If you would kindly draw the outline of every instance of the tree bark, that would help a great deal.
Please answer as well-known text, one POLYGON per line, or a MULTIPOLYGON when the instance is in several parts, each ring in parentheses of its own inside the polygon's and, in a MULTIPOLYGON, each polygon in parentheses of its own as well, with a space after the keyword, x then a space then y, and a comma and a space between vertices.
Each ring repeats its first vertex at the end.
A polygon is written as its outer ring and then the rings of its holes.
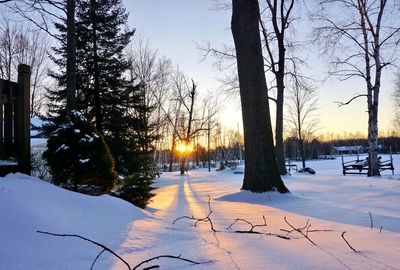
POLYGON ((75 15, 76 4, 75 0, 67 0, 67 58, 66 81, 66 94, 67 98, 66 105, 66 113, 68 114, 75 109, 76 99, 76 38, 75 15))
POLYGON ((94 89, 93 87, 94 92, 95 110, 95 114, 96 120, 95 118, 96 127, 99 133, 103 134, 103 116, 102 111, 101 96, 100 77, 99 62, 98 57, 97 34, 97 29, 96 8, 96 4, 95 0, 90 1, 91 8, 92 32, 93 51, 94 69, 94 89))
POLYGON ((283 75, 280 79, 277 75, 277 80, 281 79, 281 82, 277 81, 277 90, 276 111, 276 115, 275 138, 275 145, 277 161, 278 170, 280 175, 286 175, 287 173, 285 162, 285 155, 283 135, 283 117, 284 95, 284 89, 285 87, 283 82, 284 78, 283 75))
POLYGON ((277 189, 279 192, 284 193, 288 192, 279 174, 277 167, 269 109, 267 87, 265 77, 261 44, 259 29, 259 8, 257 0, 233 0, 232 3, 233 12, 232 16, 231 27, 236 49, 238 72, 242 110, 244 135, 245 157, 245 169, 242 189, 249 190, 253 192, 263 192, 277 189))

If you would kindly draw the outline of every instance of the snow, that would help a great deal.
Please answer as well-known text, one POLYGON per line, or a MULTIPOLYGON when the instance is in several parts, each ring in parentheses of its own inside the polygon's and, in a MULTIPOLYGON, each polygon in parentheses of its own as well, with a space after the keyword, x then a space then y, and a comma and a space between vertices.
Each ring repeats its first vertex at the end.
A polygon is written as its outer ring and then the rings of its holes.
MULTIPOLYGON (((95 240, 104 242, 116 249, 124 239, 125 234, 132 222, 146 218, 148 215, 141 210, 124 201, 108 196, 94 197, 80 194, 62 189, 41 180, 21 174, 12 174, 0 179, 0 270, 15 269, 38 269, 89 269, 94 256, 99 252, 99 248, 76 239, 60 238, 35 233, 38 230, 65 233, 79 234, 95 240)), ((109 262, 103 262, 101 266, 106 267, 109 262)))
MULTIPOLYGON (((43 230, 58 233, 79 234, 106 245, 114 250, 133 266, 146 259, 159 255, 181 255, 186 258, 207 263, 195 266, 189 263, 170 259, 163 259, 153 262, 163 269, 400 269, 400 174, 391 175, 391 171, 384 171, 382 177, 369 177, 356 175, 346 176, 341 175, 341 159, 314 161, 306 163, 318 174, 294 173, 283 178, 291 193, 282 195, 276 192, 257 194, 240 190, 243 175, 233 173, 244 169, 240 166, 234 170, 214 171, 210 173, 205 169, 191 170, 188 175, 180 176, 178 172, 164 173, 157 180, 158 189, 152 203, 143 211, 121 200, 108 196, 92 197, 61 189, 38 179, 19 174, 14 174, 0 179, 0 265, 0 269, 38 269, 88 269, 101 249, 79 239, 39 235, 35 230, 43 230), (259 227, 254 230, 290 237, 289 241, 272 235, 233 233, 236 230, 249 230, 249 225, 239 221, 230 229, 226 228, 239 217, 255 224, 262 224, 265 215, 267 227, 259 227), (217 232, 212 232, 208 223, 199 223, 195 228, 193 220, 182 219, 172 224, 175 219, 184 215, 202 218, 208 214, 208 195, 212 210, 210 217, 217 232), (310 230, 323 230, 307 234, 316 245, 314 245, 297 232, 288 233, 282 230, 291 230, 290 226, 284 221, 285 217, 295 228, 305 226, 309 219, 310 230), (346 239, 358 252, 353 252, 340 236, 344 230, 346 239), (373 222, 372 230, 370 214, 373 222)), ((124 265, 109 254, 102 254, 93 269, 127 269, 124 265)), ((394 156, 395 168, 400 169, 400 156, 394 156)))
POLYGON ((87 163, 91 160, 88 158, 86 159, 79 159, 79 162, 82 163, 87 163))
POLYGON ((31 137, 34 136, 38 135, 40 132, 41 131, 35 130, 31 127, 42 127, 43 125, 43 123, 42 119, 38 118, 39 117, 35 117, 30 119, 31 126, 30 135, 31 137))
POLYGON ((4 166, 13 165, 17 165, 18 163, 14 161, 10 160, 0 160, 0 165, 4 166))
POLYGON ((90 136, 86 134, 85 134, 84 138, 83 138, 78 142, 82 143, 82 142, 86 143, 90 143, 94 141, 94 139, 100 138, 95 134, 92 135, 94 136, 90 136))
POLYGON ((70 148, 64 144, 63 144, 55 151, 57 152, 63 150, 67 150, 70 148))

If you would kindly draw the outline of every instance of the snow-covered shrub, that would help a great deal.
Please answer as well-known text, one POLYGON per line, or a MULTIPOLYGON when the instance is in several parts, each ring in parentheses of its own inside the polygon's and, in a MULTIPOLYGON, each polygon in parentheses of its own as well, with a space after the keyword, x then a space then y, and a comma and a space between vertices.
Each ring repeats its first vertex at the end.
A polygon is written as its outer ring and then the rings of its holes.
POLYGON ((118 176, 114 168, 114 161, 108 148, 102 136, 98 134, 94 127, 78 112, 74 111, 68 116, 66 121, 50 134, 51 135, 47 142, 47 149, 44 153, 43 156, 49 165, 53 183, 77 190, 79 185, 92 185, 100 188, 102 192, 107 192, 114 188, 118 180, 118 176))
POLYGON ((151 192, 155 189, 152 185, 154 181, 154 176, 147 176, 136 174, 134 175, 128 176, 124 178, 124 182, 118 192, 117 196, 139 207, 144 208, 149 203, 151 198, 156 194, 151 192))

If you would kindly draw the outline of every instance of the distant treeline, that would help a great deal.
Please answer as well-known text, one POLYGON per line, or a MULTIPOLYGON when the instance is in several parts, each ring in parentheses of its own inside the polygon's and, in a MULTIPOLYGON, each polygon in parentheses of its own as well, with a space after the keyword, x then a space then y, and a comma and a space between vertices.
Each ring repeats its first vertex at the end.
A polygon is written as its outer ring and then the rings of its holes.
MULTIPOLYGON (((321 141, 316 138, 312 139, 312 140, 304 142, 306 159, 310 159, 327 158, 338 154, 333 147, 338 146, 364 146, 364 152, 366 152, 368 147, 367 138, 362 138, 340 139, 328 141, 321 141)), ((378 139, 378 143, 380 146, 380 153, 388 153, 392 150, 392 153, 400 153, 400 137, 392 136, 388 137, 381 137, 378 139)), ((295 160, 300 158, 300 146, 298 140, 295 138, 287 138, 285 141, 286 158, 295 160)))

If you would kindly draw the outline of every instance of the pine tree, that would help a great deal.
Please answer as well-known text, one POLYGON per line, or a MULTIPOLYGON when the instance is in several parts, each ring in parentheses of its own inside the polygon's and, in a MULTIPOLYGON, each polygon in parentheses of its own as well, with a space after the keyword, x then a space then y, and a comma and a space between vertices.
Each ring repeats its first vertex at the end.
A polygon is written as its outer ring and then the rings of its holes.
MULTIPOLYGON (((125 73, 129 66, 124 54, 124 50, 133 35, 134 31, 127 30, 126 24, 128 15, 123 7, 120 0, 82 0, 77 3, 76 31, 77 37, 77 92, 76 107, 90 122, 94 124, 99 133, 103 135, 115 161, 116 169, 120 175, 136 179, 150 179, 142 182, 150 188, 154 177, 153 149, 151 145, 154 139, 150 132, 152 128, 146 120, 152 109, 143 102, 143 85, 126 79, 125 73)), ((51 101, 50 116, 53 125, 52 131, 60 124, 65 106, 65 80, 66 44, 62 44, 60 48, 55 48, 54 52, 59 56, 52 58, 60 68, 61 72, 52 74, 59 82, 60 88, 54 91, 49 91, 49 97, 51 101)), ((61 32, 61 37, 65 36, 66 28, 64 24, 56 24, 57 29, 61 32)))
POLYGON ((64 186, 68 188, 72 188, 77 191, 79 185, 93 185, 99 187, 102 192, 110 192, 114 187, 118 180, 118 176, 114 168, 114 161, 102 136, 98 134, 94 127, 86 121, 86 119, 78 112, 72 111, 60 127, 53 131, 51 136, 48 141, 46 150, 43 155, 49 166, 52 179, 55 184, 64 186))
POLYGON ((151 192, 155 189, 152 186, 156 172, 156 165, 154 159, 154 150, 153 141, 159 138, 154 134, 154 125, 151 125, 148 120, 150 114, 154 108, 147 106, 145 100, 145 88, 143 84, 140 84, 140 91, 137 98, 139 102, 135 108, 135 113, 137 120, 136 125, 131 134, 130 148, 134 150, 135 155, 132 156, 129 170, 136 172, 124 178, 124 183, 119 191, 119 197, 131 202, 136 205, 143 208, 150 202, 150 199, 155 195, 151 192))

